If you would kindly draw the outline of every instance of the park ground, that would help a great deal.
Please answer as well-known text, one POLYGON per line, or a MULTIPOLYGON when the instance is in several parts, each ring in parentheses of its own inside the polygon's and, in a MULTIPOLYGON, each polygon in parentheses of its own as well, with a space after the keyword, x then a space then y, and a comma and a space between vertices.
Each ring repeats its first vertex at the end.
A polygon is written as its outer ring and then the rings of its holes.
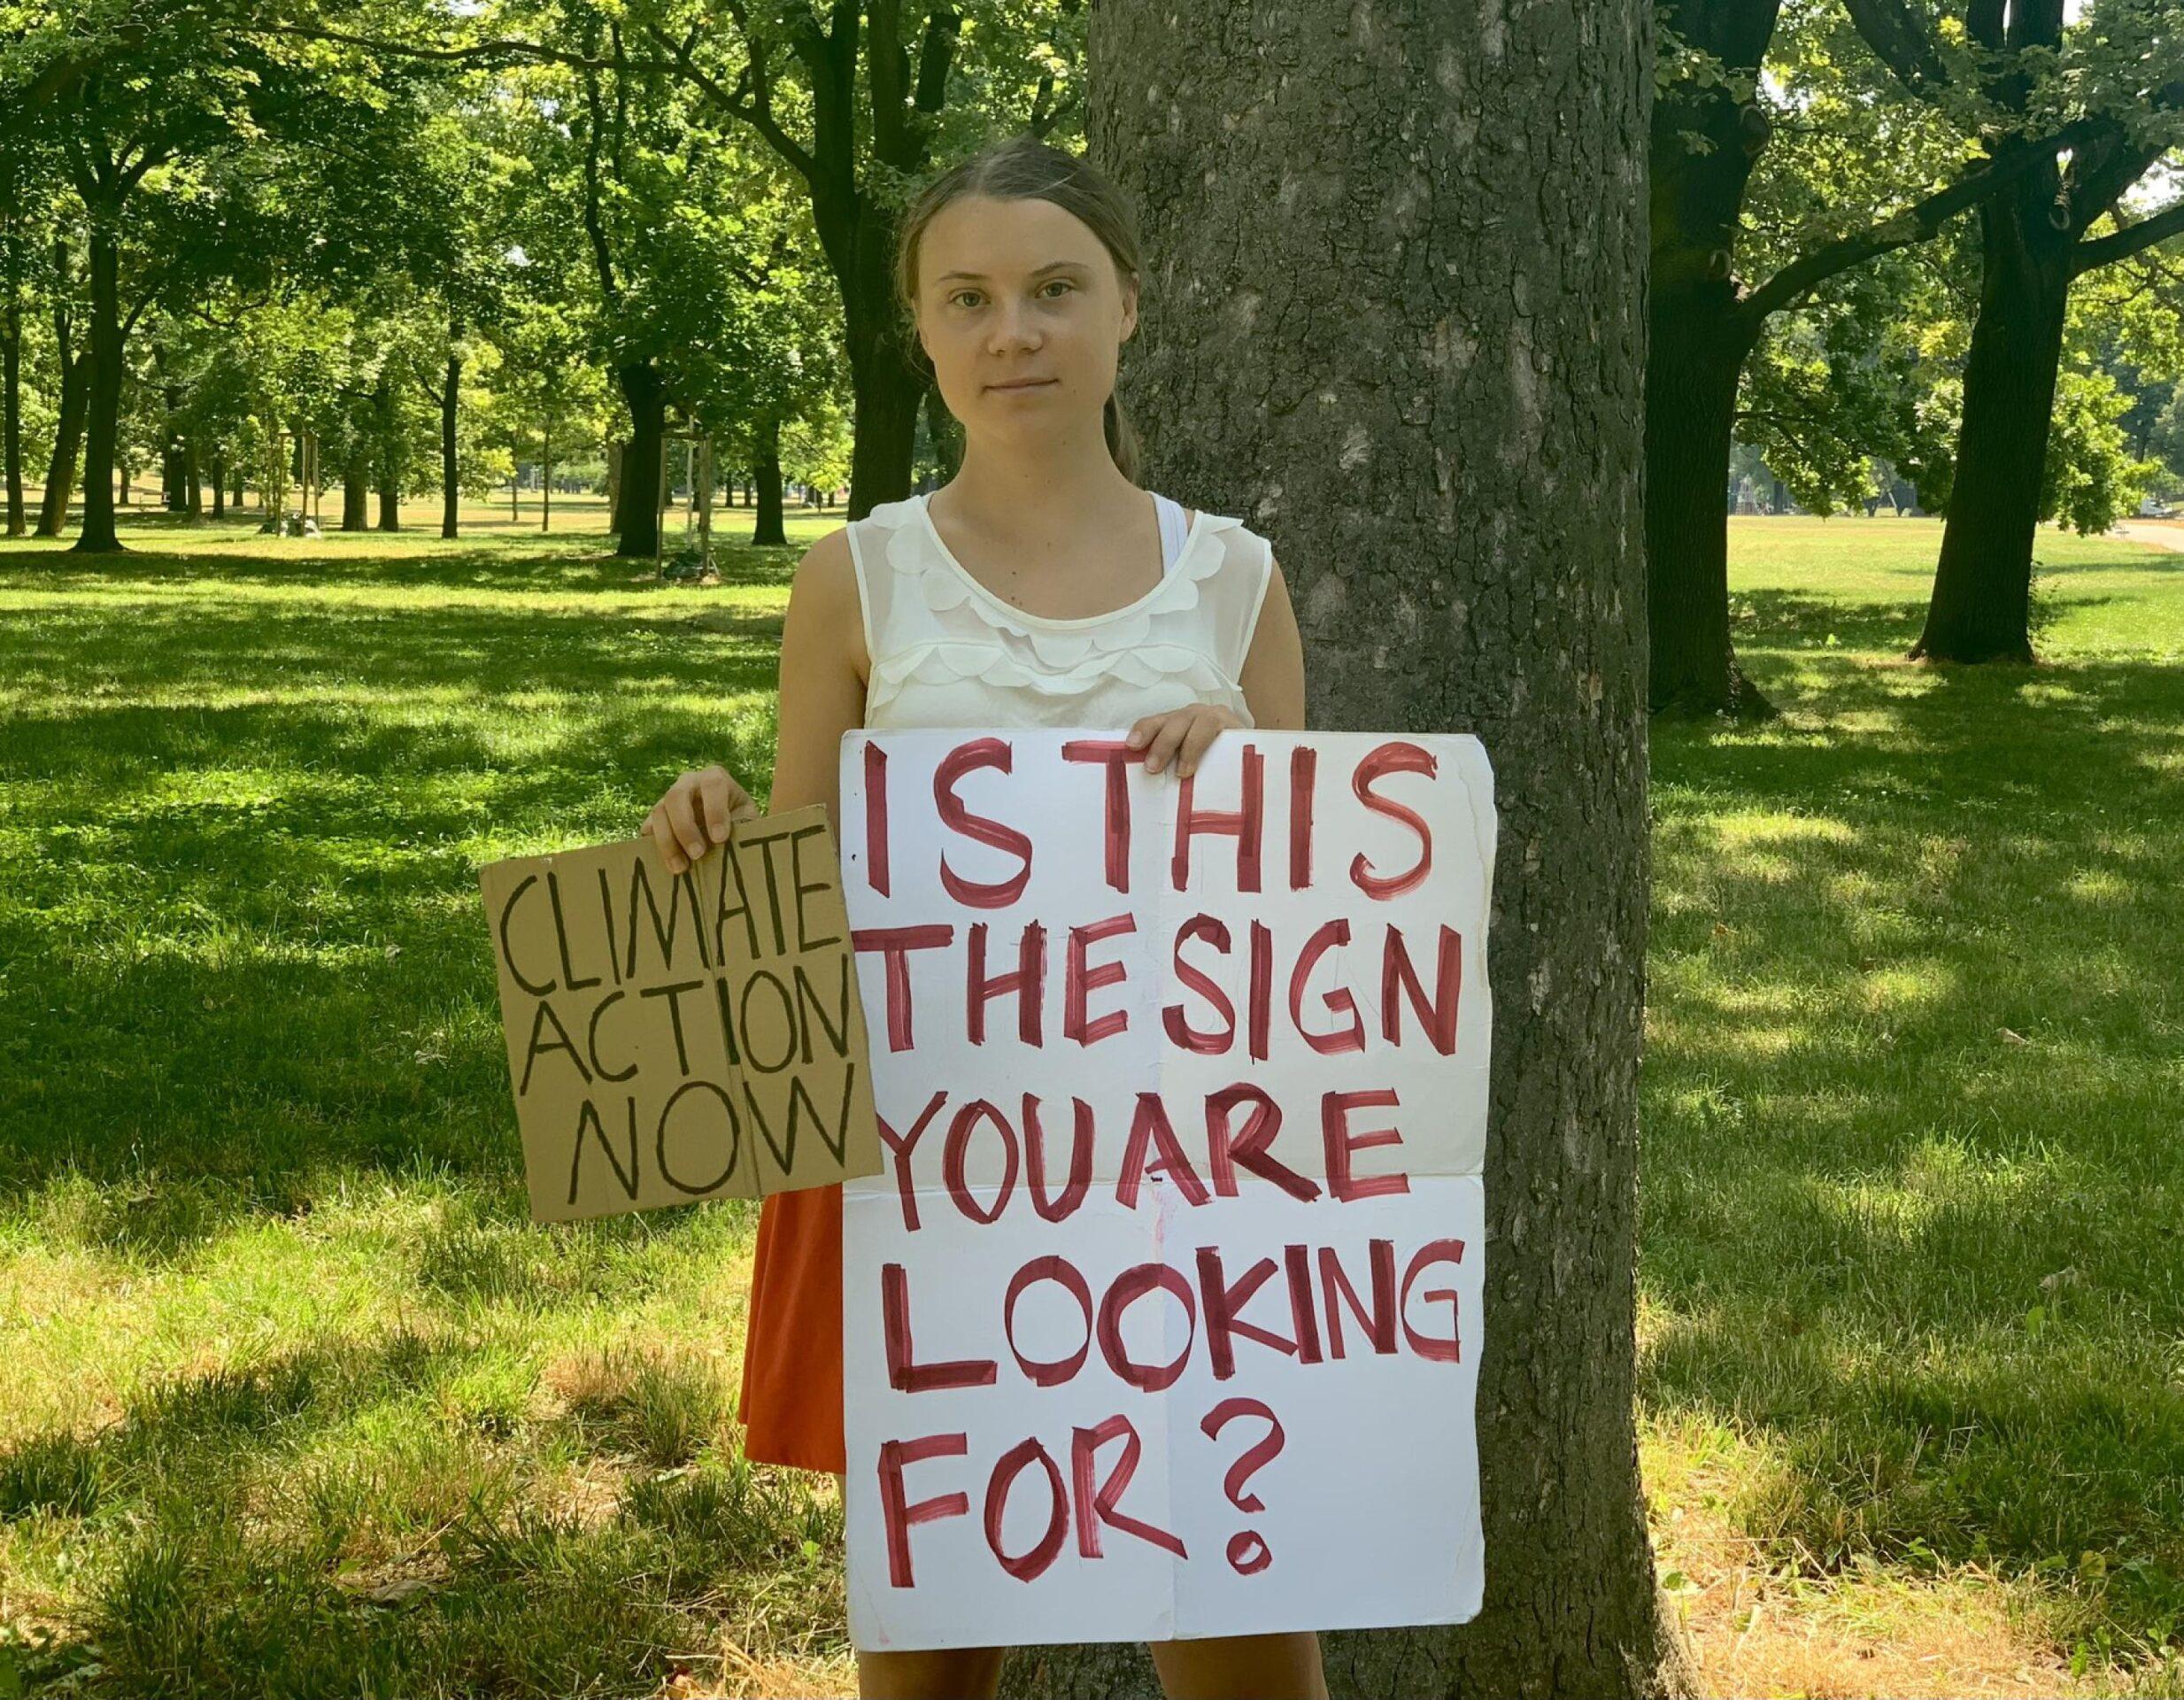
MULTIPOLYGON (((475 867, 498 857, 628 835, 676 771, 720 759, 762 792, 771 757, 774 661, 791 561, 840 516, 791 513, 789 549, 748 549, 749 514, 717 514, 728 559, 718 585, 673 588, 604 554, 597 506, 567 506, 541 537, 536 504, 475 509, 459 543, 413 502, 406 532, 287 540, 140 515, 116 560, 0 543, 0 1695, 850 1694, 837 1505, 806 1478, 743 1462, 732 1409, 755 1210, 732 1202, 544 1230, 528 1222, 475 867)), ((2037 668, 1955 670, 1908 664, 1939 537, 1927 520, 1737 519, 1731 537, 1740 653, 1785 717, 1770 726, 1653 729, 1653 868, 1640 1284, 1641 1457, 1659 1565, 1714 1693, 1784 1696, 2184 1694, 2184 561, 2151 541, 2041 534, 2037 668)))

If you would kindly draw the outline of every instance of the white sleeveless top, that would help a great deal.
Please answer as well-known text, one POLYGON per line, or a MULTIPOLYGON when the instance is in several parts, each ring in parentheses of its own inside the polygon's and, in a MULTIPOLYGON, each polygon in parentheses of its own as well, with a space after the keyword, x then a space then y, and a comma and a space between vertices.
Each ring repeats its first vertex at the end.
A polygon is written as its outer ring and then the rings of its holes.
MULTIPOLYGON (((879 506, 847 526, 870 664, 863 724, 868 728, 1053 725, 1123 730, 1143 715, 1206 701, 1229 707, 1245 726, 1254 723, 1240 685, 1240 674, 1271 576, 1271 545, 1237 519, 1199 511, 1157 585, 1120 609, 1088 617, 1053 620, 1021 611, 973 578, 945 550, 920 494, 879 506)), ((1165 539, 1182 510, 1159 498, 1165 539)))

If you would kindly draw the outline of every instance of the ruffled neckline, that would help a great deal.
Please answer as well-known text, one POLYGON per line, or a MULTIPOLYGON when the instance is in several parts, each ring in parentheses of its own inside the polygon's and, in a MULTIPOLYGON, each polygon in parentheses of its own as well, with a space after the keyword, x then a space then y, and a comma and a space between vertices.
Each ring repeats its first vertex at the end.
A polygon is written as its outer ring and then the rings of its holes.
POLYGON ((945 611, 973 597, 985 606, 995 623, 1034 639, 1042 633, 1068 634, 1119 623, 1131 634, 1124 641, 1135 642, 1144 635, 1146 618, 1164 598, 1173 598, 1177 608, 1192 607, 1199 599, 1198 581, 1220 569, 1224 552, 1205 546, 1215 530, 1241 522, 1233 517, 1216 515, 1202 507, 1197 511, 1174 562, 1158 583, 1128 604, 1100 614, 1063 619, 1033 614, 1004 599, 968 572, 947 548, 928 511, 929 491, 907 498, 906 506, 915 510, 896 529, 890 545, 890 564, 915 575, 925 602, 935 610, 945 611), (922 560, 905 559, 895 553, 915 537, 922 560))

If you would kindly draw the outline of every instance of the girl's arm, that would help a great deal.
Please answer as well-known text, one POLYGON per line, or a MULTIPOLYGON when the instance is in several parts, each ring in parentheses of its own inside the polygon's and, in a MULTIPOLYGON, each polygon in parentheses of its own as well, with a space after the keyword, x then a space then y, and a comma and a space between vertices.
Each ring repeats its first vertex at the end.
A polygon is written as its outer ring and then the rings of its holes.
POLYGON ((820 539, 800 560, 794 575, 780 650, 777 748, 768 812, 778 814, 814 803, 823 803, 838 844, 838 773, 842 735, 862 725, 868 666, 859 595, 845 526, 820 539))
POLYGON ((1267 730, 1305 730, 1306 688, 1300 636, 1280 566, 1269 560, 1270 576, 1249 651, 1239 679, 1256 727, 1267 730))

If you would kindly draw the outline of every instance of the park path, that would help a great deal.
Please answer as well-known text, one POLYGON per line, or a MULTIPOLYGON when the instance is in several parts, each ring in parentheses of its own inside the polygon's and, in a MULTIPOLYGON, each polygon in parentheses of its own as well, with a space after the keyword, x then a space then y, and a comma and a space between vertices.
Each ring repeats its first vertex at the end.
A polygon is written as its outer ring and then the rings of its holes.
POLYGON ((2174 551, 2184 551, 2184 522, 2134 520, 2117 523, 2107 535, 2119 537, 2127 540, 2151 544, 2174 551))

